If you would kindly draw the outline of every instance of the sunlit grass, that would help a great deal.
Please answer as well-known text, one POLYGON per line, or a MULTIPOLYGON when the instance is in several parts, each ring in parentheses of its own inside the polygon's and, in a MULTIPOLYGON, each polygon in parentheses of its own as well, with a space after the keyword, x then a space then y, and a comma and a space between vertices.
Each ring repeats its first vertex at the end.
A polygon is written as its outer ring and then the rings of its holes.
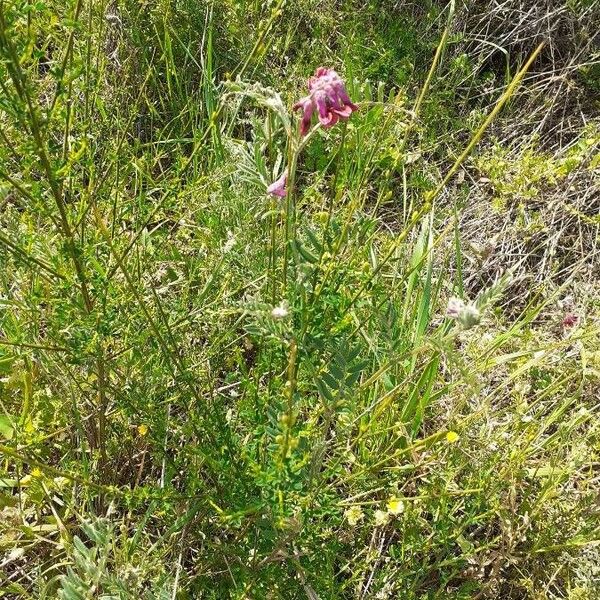
MULTIPOLYGON (((39 3, 17 0, 0 4, 0 332, 0 598, 593 598, 598 589, 597 402, 594 392, 600 372, 594 289, 585 280, 596 264, 594 245, 571 222, 537 243, 546 213, 519 195, 520 222, 510 222, 511 190, 530 189, 516 177, 546 159, 527 138, 525 155, 498 151, 473 158, 482 143, 527 89, 527 75, 544 56, 544 44, 536 44, 470 124, 458 122, 446 140, 431 145, 431 107, 448 93, 444 76, 457 18, 453 2, 441 13, 429 11, 441 28, 425 69, 407 86, 392 80, 374 84, 357 72, 355 49, 330 55, 358 109, 327 128, 315 118, 303 136, 290 106, 308 91, 273 60, 274 47, 292 52, 302 15, 317 29, 332 20, 311 3, 216 2, 205 8, 185 1, 177 10, 169 3, 39 3), (502 252, 491 229, 478 230, 474 210, 499 218, 524 236, 520 252, 502 252), (480 191, 487 183, 504 196, 502 210, 480 191), (556 256, 564 236, 584 252, 556 256)), ((598 142, 590 125, 583 130, 565 181, 593 173, 598 142)), ((304 56, 289 72, 313 74, 304 56)), ((396 43, 415 48, 416 28, 396 43)), ((578 222, 590 230, 598 223, 588 215, 578 222)), ((349 14, 338 26, 349 40, 349 14)))

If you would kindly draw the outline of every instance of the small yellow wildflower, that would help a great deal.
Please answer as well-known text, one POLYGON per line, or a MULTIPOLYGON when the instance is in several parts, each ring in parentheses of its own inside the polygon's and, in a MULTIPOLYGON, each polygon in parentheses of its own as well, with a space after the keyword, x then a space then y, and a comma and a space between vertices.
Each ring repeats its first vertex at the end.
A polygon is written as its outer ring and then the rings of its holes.
POLYGON ((316 213, 315 212, 314 217, 315 219, 322 224, 326 224, 329 218, 329 213, 326 211, 320 211, 316 213))
POLYGON ((397 515, 401 514, 404 510, 404 503, 400 500, 395 497, 391 497, 387 504, 387 509, 388 514, 393 515, 397 515))
POLYGON ((138 434, 143 437, 144 436, 146 436, 149 430, 147 425, 145 424, 140 424, 137 428, 138 434))
POLYGON ((457 442, 460 438, 460 437, 457 433, 453 431, 449 431, 446 435, 446 439, 448 443, 452 444, 457 442))
POLYGON ((364 514, 360 506, 352 506, 345 511, 344 515, 348 522, 349 526, 355 526, 364 518, 364 514))
POLYGON ((386 512, 382 510, 376 510, 374 514, 374 517, 376 526, 383 526, 387 524, 389 520, 389 514, 386 512))
POLYGON ((38 478, 42 477, 42 472, 39 468, 35 467, 31 472, 31 477, 34 478, 38 478))

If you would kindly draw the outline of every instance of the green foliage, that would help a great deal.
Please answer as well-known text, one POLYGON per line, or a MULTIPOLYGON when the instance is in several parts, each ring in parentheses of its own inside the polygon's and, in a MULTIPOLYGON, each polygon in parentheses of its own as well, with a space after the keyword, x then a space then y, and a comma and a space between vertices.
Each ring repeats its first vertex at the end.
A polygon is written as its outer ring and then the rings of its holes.
POLYGON ((594 168, 595 157, 600 147, 600 135, 593 125, 583 131, 579 140, 564 152, 557 156, 539 150, 534 142, 515 153, 497 144, 487 155, 481 156, 477 159, 477 167, 488 180, 496 195, 494 201, 502 204, 515 201, 524 202, 538 199, 543 192, 557 187, 560 182, 579 168, 594 168))
POLYGON ((470 161, 460 152, 482 136, 498 92, 473 99, 465 87, 480 85, 484 76, 466 52, 451 53, 463 38, 455 33, 454 8, 427 2, 412 8, 385 1, 357 3, 158 0, 103 2, 11 0, 0 4, 0 544, 0 598, 405 598, 540 597, 593 597, 598 586, 581 565, 597 563, 598 526, 594 472, 599 446, 595 396, 600 370, 596 304, 588 303, 589 318, 568 330, 551 303, 565 291, 542 281, 523 310, 510 310, 524 257, 499 259, 489 277, 472 258, 460 225, 473 166, 501 201, 529 203, 576 176, 593 175, 598 161, 598 132, 592 123, 567 148, 551 155, 529 139, 514 150, 499 142, 470 161), (291 102, 306 93, 304 81, 320 63, 337 68, 360 109, 346 122, 299 137, 291 102), (452 320, 445 307, 450 296, 464 298, 471 318, 452 320), (288 197, 269 196, 265 189, 288 168, 288 197), (461 168, 470 176, 458 189, 443 177, 461 168))

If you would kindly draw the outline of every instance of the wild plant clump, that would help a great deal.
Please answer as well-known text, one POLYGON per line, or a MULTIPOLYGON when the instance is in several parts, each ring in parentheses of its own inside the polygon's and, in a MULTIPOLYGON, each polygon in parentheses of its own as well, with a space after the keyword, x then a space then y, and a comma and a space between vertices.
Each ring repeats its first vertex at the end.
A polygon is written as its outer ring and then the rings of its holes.
MULTIPOLYGON (((592 46, 538 36, 540 11, 511 1, 497 6, 388 3, 246 2, 106 2, 9 0, 0 3, 0 362, 0 598, 245 599, 596 598, 599 594, 597 475, 599 440, 596 392, 600 371, 597 288, 599 128, 596 117, 572 118, 568 142, 541 125, 534 134, 523 119, 560 104, 538 84, 556 52, 562 69, 594 65, 592 46), (489 88, 484 46, 507 55, 506 79, 489 88), (518 17, 514 36, 497 24, 518 17)), ((576 5, 581 14, 594 15, 593 7, 576 5)))

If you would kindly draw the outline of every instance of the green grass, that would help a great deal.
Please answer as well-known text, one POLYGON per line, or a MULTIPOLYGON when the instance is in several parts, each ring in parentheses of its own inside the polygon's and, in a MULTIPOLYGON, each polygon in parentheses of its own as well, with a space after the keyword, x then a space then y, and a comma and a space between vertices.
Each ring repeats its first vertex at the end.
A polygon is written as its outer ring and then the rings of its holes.
POLYGON ((588 275, 596 270, 598 127, 586 121, 563 147, 549 149, 553 135, 540 128, 511 137, 524 107, 538 108, 550 96, 537 82, 549 51, 536 43, 501 66, 506 80, 482 97, 487 75, 463 56, 469 15, 460 7, 426 3, 419 10, 384 2, 327 7, 315 2, 107 2, 0 1, 0 525, 0 598, 217 598, 456 598, 596 598, 599 572, 597 383, 600 376, 597 285, 588 275), (348 122, 299 138, 291 103, 306 93, 305 80, 320 63, 338 69, 359 109, 348 122), (270 197, 265 189, 288 166, 288 198, 270 197), (457 321, 445 315, 449 298, 462 297, 473 312, 457 321), (569 312, 578 314, 576 327, 562 325, 569 312))

